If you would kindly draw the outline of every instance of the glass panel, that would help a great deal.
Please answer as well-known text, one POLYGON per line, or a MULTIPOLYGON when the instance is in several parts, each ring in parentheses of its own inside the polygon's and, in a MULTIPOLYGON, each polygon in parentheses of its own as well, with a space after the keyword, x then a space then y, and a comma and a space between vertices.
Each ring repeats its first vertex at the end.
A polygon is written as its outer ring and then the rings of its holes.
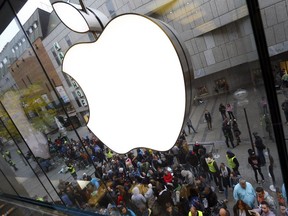
MULTIPOLYGON (((173 28, 187 49, 187 56, 191 60, 193 70, 192 91, 193 103, 190 112, 189 119, 185 119, 184 126, 174 147, 165 153, 143 148, 132 150, 126 154, 116 154, 97 138, 97 131, 90 131, 86 124, 90 116, 89 103, 82 88, 74 78, 62 72, 62 62, 68 49, 77 43, 94 41, 99 36, 91 33, 79 34, 68 29, 55 15, 42 9, 32 10, 26 20, 19 15, 21 26, 14 25, 15 35, 4 39, 1 33, 0 40, 3 48, 0 54, 1 119, 2 123, 0 132, 2 151, 5 157, 0 162, 1 169, 11 187, 6 191, 0 187, 3 192, 47 201, 95 212, 123 211, 118 205, 125 205, 139 215, 150 209, 153 215, 175 209, 179 214, 188 215, 191 205, 212 215, 204 200, 208 198, 208 207, 216 207, 216 200, 224 202, 231 213, 236 200, 230 188, 239 187, 238 182, 241 176, 255 189, 261 187, 273 197, 277 205, 281 198, 280 194, 283 181, 273 124, 286 126, 287 118, 281 104, 287 99, 286 73, 288 68, 285 26, 287 20, 286 1, 259 1, 275 80, 275 88, 270 91, 277 91, 278 103, 283 122, 272 122, 271 109, 268 105, 269 93, 265 86, 247 6, 244 0, 203 1, 169 0, 160 2, 148 0, 140 2, 128 1, 124 6, 109 0, 104 3, 96 1, 87 1, 87 6, 101 10, 109 19, 125 12, 136 12, 162 21, 173 28), (137 186, 146 200, 144 205, 136 201, 134 187, 137 186), (212 189, 215 198, 210 202, 208 190, 212 189), (10 163, 5 154, 8 148, 12 156, 10 163), (215 161, 218 166, 215 170, 211 164, 215 161), (196 205, 196 197, 202 205, 196 205), (259 160, 253 160, 256 154, 259 160)), ((245 197, 244 201, 253 208, 259 205, 257 199, 250 203, 245 197)), ((116 129, 111 121, 111 137, 116 129)), ((125 63, 130 66, 129 57, 125 56, 125 63)), ((97 59, 95 59, 95 70, 97 70, 97 59)), ((143 136, 150 136, 143 130, 143 136)), ((112 47, 106 52, 114 52, 112 47)), ((86 79, 94 79, 92 74, 86 79)))

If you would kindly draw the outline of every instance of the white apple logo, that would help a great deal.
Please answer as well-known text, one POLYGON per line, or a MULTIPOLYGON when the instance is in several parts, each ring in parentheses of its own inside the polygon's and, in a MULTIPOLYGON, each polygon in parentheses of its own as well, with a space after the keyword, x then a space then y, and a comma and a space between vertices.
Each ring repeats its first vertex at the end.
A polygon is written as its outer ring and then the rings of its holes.
MULTIPOLYGON (((191 75, 192 71, 189 59, 185 49, 173 32, 165 23, 137 14, 123 14, 111 20, 95 42, 77 44, 73 46, 66 52, 62 69, 76 80, 82 88, 88 100, 90 112, 88 127, 104 144, 117 153, 125 153, 135 148, 142 147, 162 151, 166 151, 173 147, 181 132, 185 122, 190 113, 191 97, 191 75)), ((57 8, 53 4, 54 9, 58 15, 57 8)))

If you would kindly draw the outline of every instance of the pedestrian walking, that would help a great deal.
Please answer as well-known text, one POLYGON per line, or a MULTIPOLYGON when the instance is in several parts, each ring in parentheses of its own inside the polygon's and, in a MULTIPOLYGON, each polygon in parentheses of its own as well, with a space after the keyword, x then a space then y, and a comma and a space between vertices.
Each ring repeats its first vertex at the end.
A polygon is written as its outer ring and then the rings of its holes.
POLYGON ((210 113, 206 108, 205 110, 204 117, 206 121, 208 129, 208 130, 212 130, 212 118, 210 113))
POLYGON ((233 148, 235 147, 234 144, 234 139, 231 127, 230 121, 226 118, 223 123, 222 126, 222 130, 225 137, 225 142, 228 148, 230 147, 229 142, 229 140, 233 148))
POLYGON ((233 107, 229 102, 226 106, 226 110, 228 114, 230 119, 232 120, 235 119, 233 112, 233 107))
POLYGON ((257 155, 259 156, 260 162, 260 166, 264 166, 266 163, 265 154, 264 156, 264 151, 266 148, 266 147, 263 142, 262 138, 259 136, 257 132, 255 132, 253 133, 255 140, 255 146, 257 150, 257 155))
POLYGON ((261 169, 259 155, 258 157, 252 149, 248 149, 248 155, 249 153, 248 162, 251 166, 254 172, 255 176, 255 178, 256 182, 260 184, 261 182, 261 181, 258 180, 258 172, 262 179, 262 182, 263 184, 265 180, 264 179, 263 173, 262 173, 261 169))
POLYGON ((241 132, 238 126, 237 120, 235 118, 232 123, 232 128, 234 136, 236 139, 236 143, 237 141, 236 145, 239 145, 241 141, 240 134, 241 136, 241 132))
POLYGON ((191 119, 188 119, 188 121, 186 123, 187 126, 189 131, 189 135, 191 132, 191 128, 195 134, 196 133, 197 133, 192 124, 192 123, 191 119))
POLYGON ((288 99, 286 99, 281 105, 281 107, 284 112, 285 117, 286 121, 285 124, 288 125, 288 99))
POLYGON ((244 178, 240 179, 238 184, 234 187, 233 194, 234 200, 236 201, 241 200, 245 203, 251 208, 254 208, 256 196, 256 193, 252 185, 244 179, 242 179, 244 178))
POLYGON ((222 117, 222 120, 225 120, 227 117, 226 112, 226 108, 224 104, 220 103, 219 107, 219 111, 222 117))
POLYGON ((235 154, 230 150, 229 149, 226 153, 226 157, 228 166, 231 168, 236 175, 240 175, 239 168, 239 164, 238 159, 237 159, 235 154))

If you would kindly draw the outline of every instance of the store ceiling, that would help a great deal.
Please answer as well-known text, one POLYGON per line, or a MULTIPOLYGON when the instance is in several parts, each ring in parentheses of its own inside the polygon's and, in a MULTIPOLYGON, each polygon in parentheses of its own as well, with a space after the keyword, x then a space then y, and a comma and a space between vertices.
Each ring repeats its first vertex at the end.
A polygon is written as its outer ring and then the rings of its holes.
POLYGON ((11 10, 9 4, 10 3, 12 7, 13 7, 15 12, 18 13, 19 11, 24 5, 27 1, 28 0, 0 0, 0 21, 1 19, 0 26, 0 34, 2 34, 2 33, 8 25, 13 19, 14 18, 14 14, 11 10))

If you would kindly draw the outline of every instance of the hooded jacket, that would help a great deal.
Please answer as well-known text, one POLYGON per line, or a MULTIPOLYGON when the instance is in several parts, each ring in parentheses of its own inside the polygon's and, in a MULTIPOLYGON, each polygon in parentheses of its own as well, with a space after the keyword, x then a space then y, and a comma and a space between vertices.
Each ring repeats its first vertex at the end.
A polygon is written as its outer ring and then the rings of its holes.
POLYGON ((132 194, 134 195, 131 196, 131 200, 134 205, 138 208, 140 209, 144 207, 146 207, 146 199, 140 192, 138 187, 134 187, 132 190, 132 194))

